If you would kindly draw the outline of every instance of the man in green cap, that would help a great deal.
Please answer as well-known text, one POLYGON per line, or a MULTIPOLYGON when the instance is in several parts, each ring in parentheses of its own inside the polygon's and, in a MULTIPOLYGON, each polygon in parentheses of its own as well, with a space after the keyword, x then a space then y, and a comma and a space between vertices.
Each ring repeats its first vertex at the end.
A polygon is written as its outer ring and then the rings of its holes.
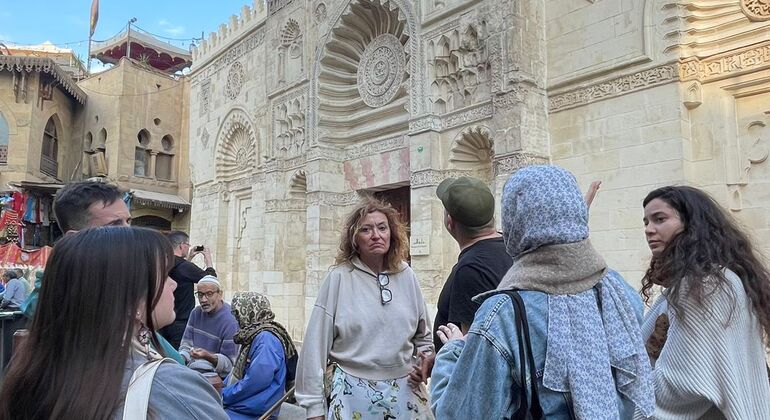
MULTIPOLYGON (((481 180, 470 177, 448 178, 439 185, 436 192, 444 207, 444 226, 461 248, 457 263, 453 268, 439 296, 434 324, 434 342, 437 353, 442 345, 436 334, 436 327, 450 323, 458 324, 464 333, 467 332, 480 305, 471 300, 475 295, 495 289, 512 264, 512 258, 507 254, 502 236, 495 228, 495 200, 488 186, 481 180)), ((435 354, 422 355, 420 366, 409 375, 412 382, 427 381, 432 369, 435 354)))

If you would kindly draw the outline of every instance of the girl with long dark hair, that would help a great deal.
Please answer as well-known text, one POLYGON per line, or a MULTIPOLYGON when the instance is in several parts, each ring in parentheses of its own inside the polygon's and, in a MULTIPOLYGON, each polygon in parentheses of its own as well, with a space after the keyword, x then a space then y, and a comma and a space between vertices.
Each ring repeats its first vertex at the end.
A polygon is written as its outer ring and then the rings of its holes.
POLYGON ((643 332, 646 339, 652 336, 664 343, 659 350, 651 349, 655 367, 657 407, 654 418, 696 419, 701 418, 753 419, 770 418, 770 386, 767 375, 765 357, 770 329, 770 275, 753 248, 749 238, 709 195, 695 188, 683 186, 654 189, 643 201, 646 239, 654 257, 643 279, 642 293, 648 301, 654 286, 662 286, 662 293, 645 317, 643 332))
MULTIPOLYGON (((15 354, 0 388, 0 419, 98 419, 121 418, 129 382, 135 370, 149 361, 161 359, 163 355, 153 331, 174 321, 173 292, 176 285, 167 275, 174 258, 171 245, 161 234, 147 229, 124 227, 100 227, 69 235, 57 243, 47 264, 37 312, 33 320, 27 341, 15 354)), ((226 419, 219 396, 201 375, 173 362, 160 364, 151 383, 148 412, 152 418, 201 418, 226 419)))

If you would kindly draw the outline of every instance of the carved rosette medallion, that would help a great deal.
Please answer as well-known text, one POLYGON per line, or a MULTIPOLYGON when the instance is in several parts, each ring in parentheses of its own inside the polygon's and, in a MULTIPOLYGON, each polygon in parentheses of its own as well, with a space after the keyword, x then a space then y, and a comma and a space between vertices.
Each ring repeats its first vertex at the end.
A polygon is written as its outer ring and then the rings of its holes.
POLYGON ((245 72, 243 66, 240 62, 234 62, 231 67, 228 74, 225 89, 225 94, 229 99, 234 100, 238 96, 245 81, 245 72))
POLYGON ((757 21, 761 21, 770 20, 770 0, 741 0, 741 7, 743 11, 747 16, 750 20, 757 21))
POLYGON ((382 34, 373 40, 366 48, 360 61, 357 74, 358 90, 365 104, 373 108, 384 106, 394 99, 404 79, 404 72, 406 59, 404 49, 398 38, 391 34, 382 34))

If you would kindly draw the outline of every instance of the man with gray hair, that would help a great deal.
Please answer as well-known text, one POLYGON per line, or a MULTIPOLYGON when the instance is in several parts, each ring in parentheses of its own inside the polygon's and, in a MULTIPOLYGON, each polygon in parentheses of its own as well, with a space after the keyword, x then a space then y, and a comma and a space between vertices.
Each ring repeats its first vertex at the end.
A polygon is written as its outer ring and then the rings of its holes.
POLYGON ((231 311, 230 305, 223 301, 221 284, 216 277, 208 275, 199 280, 196 294, 201 305, 194 308, 190 314, 179 349, 182 356, 189 367, 201 372, 215 372, 224 378, 232 369, 238 350, 233 338, 238 329, 238 323, 231 311))

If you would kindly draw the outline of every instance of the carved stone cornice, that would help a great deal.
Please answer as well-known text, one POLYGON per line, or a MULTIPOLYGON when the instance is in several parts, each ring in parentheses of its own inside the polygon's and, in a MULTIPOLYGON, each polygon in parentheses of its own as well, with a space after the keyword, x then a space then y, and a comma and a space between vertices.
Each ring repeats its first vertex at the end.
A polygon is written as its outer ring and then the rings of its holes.
POLYGON ((464 176, 469 176, 484 179, 488 178, 488 175, 482 170, 461 170, 453 169, 443 170, 427 169, 425 170, 416 171, 410 174, 410 186, 412 189, 431 186, 436 186, 444 180, 448 178, 456 178, 464 176))
POLYGON ((363 197, 362 195, 355 191, 341 193, 327 192, 320 191, 322 192, 307 192, 307 204, 330 206, 334 207, 339 206, 349 206, 354 205, 360 201, 363 197))
POLYGON ((406 147, 407 143, 405 136, 402 135, 355 146, 347 149, 345 155, 345 160, 353 160, 362 157, 401 149, 406 147))
POLYGON ((510 174, 523 167, 528 166, 549 164, 549 158, 544 156, 537 155, 526 153, 515 153, 496 157, 495 157, 493 162, 494 172, 495 176, 506 175, 510 174))
POLYGON ((567 92, 554 95, 549 97, 549 111, 553 113, 609 98, 626 94, 636 91, 680 80, 677 64, 668 64, 638 72, 599 83, 575 89, 567 92))
POLYGON ((735 76, 747 72, 760 70, 770 67, 770 40, 763 43, 702 59, 694 58, 687 59, 679 64, 679 77, 684 81, 697 80, 703 82, 712 81, 735 76))
POLYGON ((299 212, 305 212, 307 209, 306 199, 290 198, 288 199, 277 199, 265 200, 265 213, 288 212, 292 211, 299 212))
POLYGON ((493 115, 493 105, 491 99, 487 101, 457 110, 442 116, 438 116, 430 114, 421 116, 409 121, 409 130, 411 136, 425 131, 432 131, 441 132, 459 126, 483 120, 489 118, 493 115))

